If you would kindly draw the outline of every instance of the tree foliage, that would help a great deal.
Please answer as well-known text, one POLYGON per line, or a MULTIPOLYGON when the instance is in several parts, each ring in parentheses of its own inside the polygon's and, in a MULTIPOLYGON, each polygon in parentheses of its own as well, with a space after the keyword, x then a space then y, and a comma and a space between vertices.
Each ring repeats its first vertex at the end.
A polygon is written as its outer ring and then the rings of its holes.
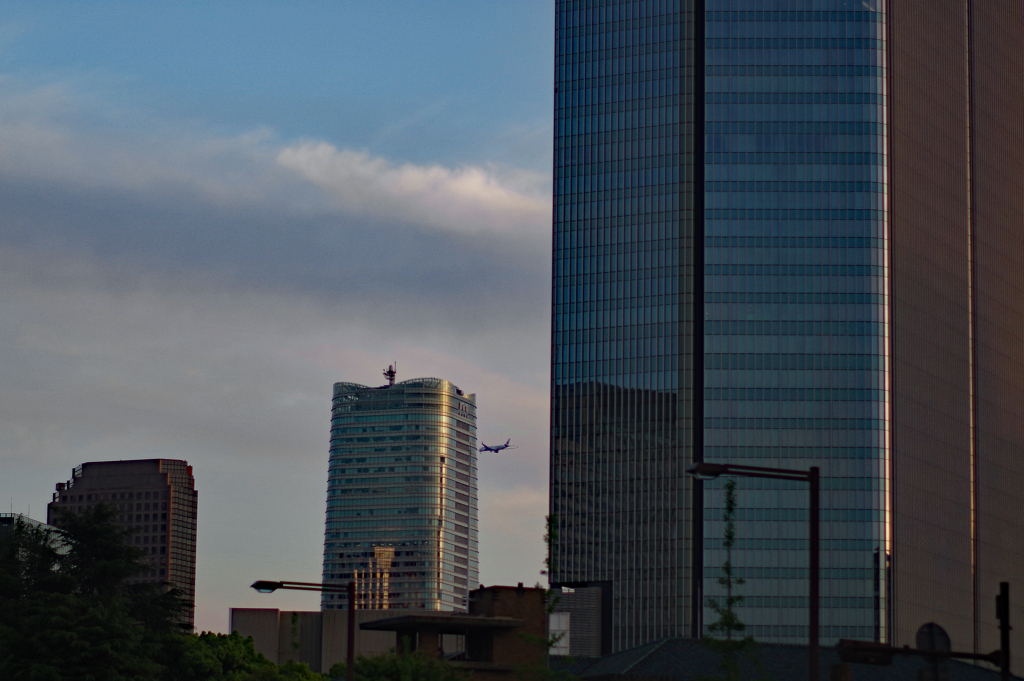
POLYGON ((752 636, 737 637, 745 631, 745 626, 733 609, 744 600, 743 596, 734 592, 734 588, 744 584, 744 579, 735 576, 735 571, 731 561, 732 549, 735 544, 736 534, 735 518, 736 514, 736 484, 734 480, 728 480, 724 486, 724 511, 723 515, 724 527, 723 546, 726 550, 726 559, 723 563, 721 576, 717 580, 719 585, 723 587, 726 595, 724 601, 713 598, 708 599, 708 606, 718 615, 718 619, 709 625, 708 630, 714 635, 704 637, 704 644, 710 649, 722 654, 720 669, 724 672, 726 681, 738 681, 742 678, 738 657, 738 653, 744 653, 760 670, 761 666, 755 655, 756 643, 752 636), (714 637, 724 635, 724 639, 714 637))
POLYGON ((259 673, 267 670, 276 671, 278 666, 261 654, 255 651, 251 637, 243 638, 237 632, 227 635, 204 632, 198 635, 189 635, 182 640, 173 664, 169 664, 165 676, 168 681, 191 681, 196 678, 206 681, 246 681, 259 673))
POLYGON ((147 568, 140 563, 141 551, 128 543, 130 531, 113 523, 114 509, 101 503, 79 514, 63 513, 60 518, 60 529, 38 528, 19 521, 0 545, 0 679, 7 681, 322 681, 323 675, 311 671, 306 664, 291 662, 279 666, 255 651, 252 640, 235 634, 190 634, 182 616, 187 605, 178 590, 159 584, 129 584, 125 581, 147 568))
POLYGON ((123 681, 152 680, 162 672, 160 658, 167 646, 183 633, 180 616, 185 606, 178 591, 151 584, 126 585, 124 580, 142 571, 141 552, 125 542, 129 531, 112 523, 113 508, 100 504, 80 514, 63 513, 60 530, 33 527, 19 522, 0 547, 0 679, 123 681))
MULTIPOLYGON (((355 681, 465 681, 467 673, 442 660, 429 658, 421 649, 408 653, 400 653, 393 650, 387 653, 373 656, 358 656, 355 662, 355 681)), ((334 679, 346 677, 347 666, 345 662, 338 662, 329 669, 328 677, 334 679)))

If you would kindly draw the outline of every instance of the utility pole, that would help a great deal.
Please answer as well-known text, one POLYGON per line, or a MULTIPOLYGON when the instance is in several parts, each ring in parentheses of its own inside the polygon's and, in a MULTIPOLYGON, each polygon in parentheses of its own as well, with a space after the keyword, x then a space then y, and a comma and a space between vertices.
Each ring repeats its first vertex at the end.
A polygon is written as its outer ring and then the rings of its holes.
POLYGON ((1009 582, 1000 582, 1000 594, 996 598, 996 616, 1000 623, 1000 668, 1002 681, 1010 681, 1011 677, 1010 668, 1010 632, 1012 628, 1010 625, 1009 582))

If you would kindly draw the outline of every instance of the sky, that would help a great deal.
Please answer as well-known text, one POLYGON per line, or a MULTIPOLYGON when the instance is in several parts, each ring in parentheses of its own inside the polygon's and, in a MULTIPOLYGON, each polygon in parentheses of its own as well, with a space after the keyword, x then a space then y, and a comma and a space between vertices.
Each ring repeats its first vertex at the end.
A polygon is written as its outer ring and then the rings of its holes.
POLYGON ((481 582, 488 585, 541 581, 547 478, 553 2, 549 0, 373 0, 204 2, 7 0, 0 23, 0 470, 1 509, 44 519, 53 489, 81 462, 141 458, 187 459, 199 489, 196 629, 227 632, 229 607, 317 609, 318 597, 291 591, 259 596, 247 586, 257 579, 320 581, 331 390, 337 380, 379 385, 386 365, 398 361, 399 379, 442 377, 477 395, 479 435, 484 442, 511 440, 519 449, 480 457, 481 582))

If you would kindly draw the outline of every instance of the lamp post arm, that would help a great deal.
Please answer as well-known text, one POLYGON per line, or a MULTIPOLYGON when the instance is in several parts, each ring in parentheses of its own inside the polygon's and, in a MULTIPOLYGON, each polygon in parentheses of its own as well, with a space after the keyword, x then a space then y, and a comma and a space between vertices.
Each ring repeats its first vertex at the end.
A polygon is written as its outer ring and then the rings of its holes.
POLYGON ((775 474, 796 478, 806 481, 810 480, 811 472, 806 470, 751 466, 736 464, 722 464, 727 470, 726 474, 730 473, 742 475, 750 475, 754 473, 775 474))

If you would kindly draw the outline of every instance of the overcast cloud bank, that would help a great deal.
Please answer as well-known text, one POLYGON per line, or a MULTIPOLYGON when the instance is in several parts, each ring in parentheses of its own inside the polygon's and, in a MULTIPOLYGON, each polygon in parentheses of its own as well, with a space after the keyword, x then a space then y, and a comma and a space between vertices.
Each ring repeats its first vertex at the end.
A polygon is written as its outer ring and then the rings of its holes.
POLYGON ((120 111, 64 86, 21 88, 0 82, 0 140, 0 359, 0 460, 4 473, 0 491, 14 508, 41 517, 52 486, 85 460, 158 457, 187 458, 196 468, 200 518, 198 627, 223 630, 230 606, 290 607, 304 602, 260 599, 245 586, 256 578, 315 579, 319 572, 326 473, 330 386, 337 379, 374 384, 387 363, 397 359, 401 377, 440 375, 479 395, 481 436, 514 439, 521 445, 515 454, 481 460, 482 577, 490 583, 535 580, 541 557, 546 475, 549 211, 545 177, 483 164, 417 166, 315 141, 283 142, 267 129, 229 136, 120 111), (511 509, 523 522, 507 525, 511 509))

